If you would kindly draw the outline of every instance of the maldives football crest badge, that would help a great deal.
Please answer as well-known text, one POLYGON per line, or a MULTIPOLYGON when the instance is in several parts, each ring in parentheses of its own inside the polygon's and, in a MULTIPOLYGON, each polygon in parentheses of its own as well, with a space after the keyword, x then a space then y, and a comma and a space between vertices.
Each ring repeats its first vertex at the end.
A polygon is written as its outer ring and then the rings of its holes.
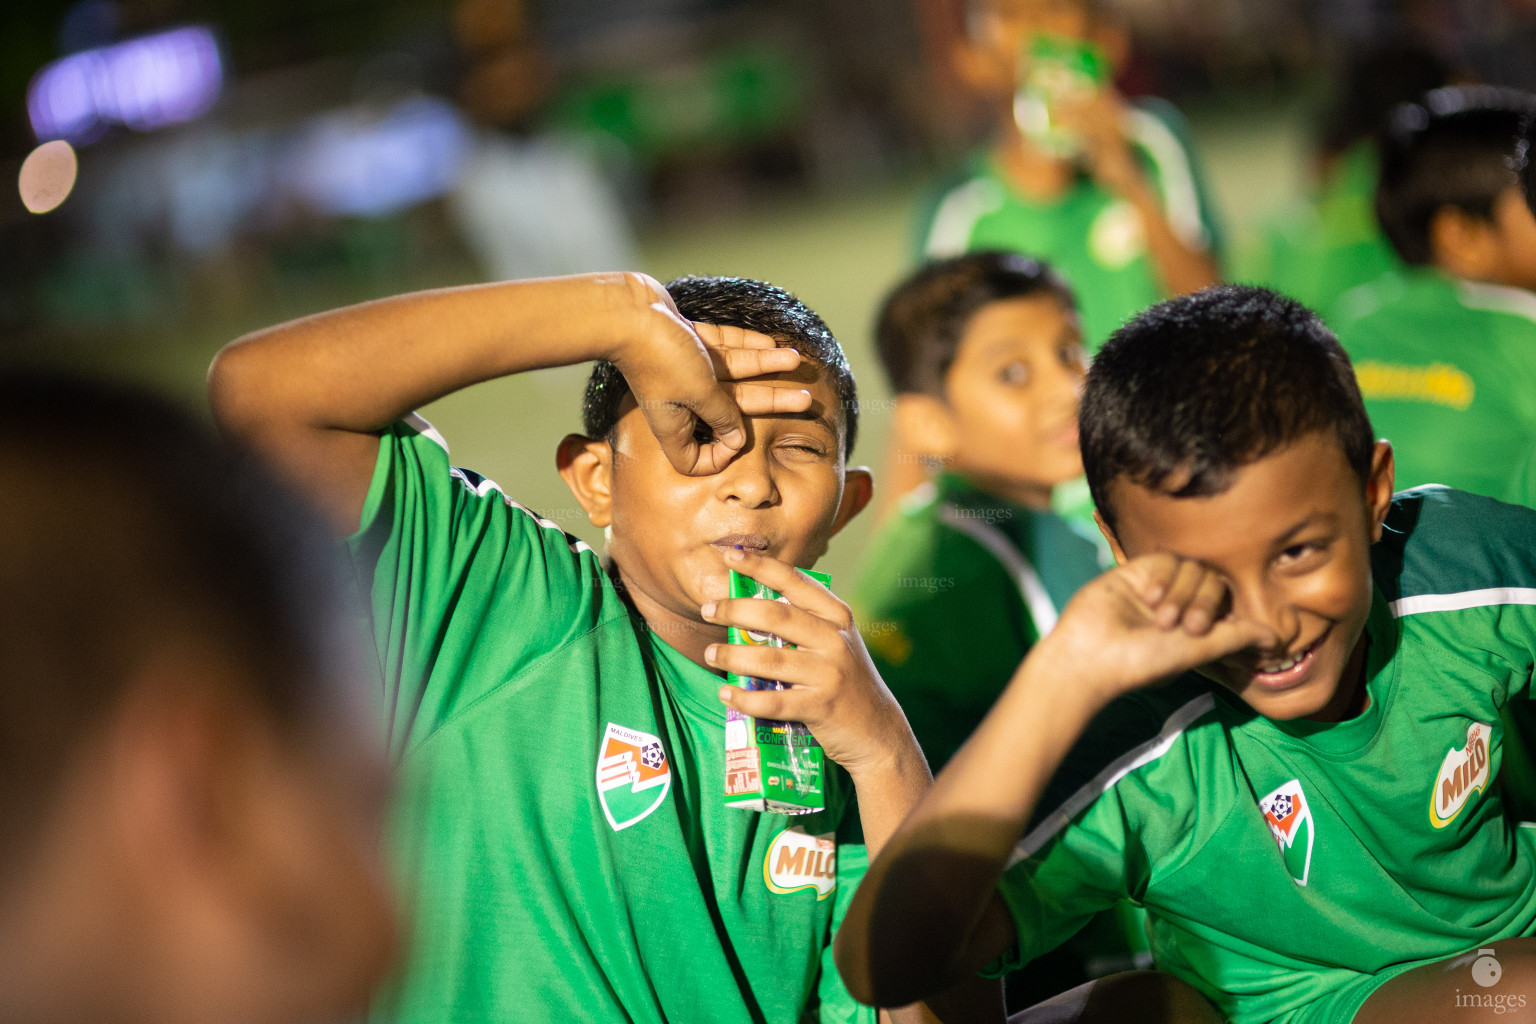
POLYGON ((629 827, 652 813, 664 800, 670 788, 671 768, 660 740, 653 735, 608 722, 600 747, 596 764, 596 783, 599 800, 608 822, 615 831, 629 827))
POLYGON ((1277 843, 1287 870, 1295 882, 1303 887, 1307 884, 1314 841, 1314 822, 1310 807, 1298 780, 1292 779, 1258 801, 1264 819, 1277 843))

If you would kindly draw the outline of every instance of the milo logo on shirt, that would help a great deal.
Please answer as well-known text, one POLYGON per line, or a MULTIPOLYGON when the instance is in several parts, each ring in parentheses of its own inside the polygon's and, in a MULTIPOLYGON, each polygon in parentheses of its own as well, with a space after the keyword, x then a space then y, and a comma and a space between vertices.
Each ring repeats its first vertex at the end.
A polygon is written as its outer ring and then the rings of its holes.
POLYGON ((1431 794, 1430 815, 1432 825, 1437 829, 1446 827, 1455 819, 1474 795, 1487 787, 1490 774, 1489 741, 1491 726, 1474 721, 1468 728, 1465 747, 1450 749, 1442 762, 1431 794))
POLYGON ((817 901, 829 897, 836 889, 836 846, 833 834, 811 835, 796 827, 789 827, 780 832, 770 844, 763 865, 765 883, 770 891, 781 895, 804 889, 815 889, 817 901))
POLYGON ((1296 883, 1302 886, 1307 884, 1314 839, 1314 823, 1309 804, 1298 780, 1293 779, 1285 783, 1259 801, 1259 805, 1268 826, 1279 847, 1286 869, 1296 883))
POLYGON ((653 735, 608 722, 600 747, 596 764, 596 783, 599 800, 608 822, 616 832, 642 820, 659 806, 669 791, 671 775, 670 765, 660 740, 653 735))

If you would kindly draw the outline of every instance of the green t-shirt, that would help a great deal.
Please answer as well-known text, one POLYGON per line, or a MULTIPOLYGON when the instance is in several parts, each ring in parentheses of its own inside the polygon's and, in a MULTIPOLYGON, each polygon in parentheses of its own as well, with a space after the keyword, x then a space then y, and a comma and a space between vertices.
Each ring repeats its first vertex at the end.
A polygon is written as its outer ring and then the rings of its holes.
POLYGON ((1500 498, 1511 496, 1514 481, 1536 436, 1536 295, 1522 290, 1456 280, 1429 270, 1413 269, 1392 273, 1343 297, 1332 323, 1353 364, 1374 430, 1394 443, 1398 487, 1437 483, 1500 498))
POLYGON ((1504 737, 1499 712, 1510 700, 1529 699, 1536 648, 1536 511, 1444 488, 1425 488, 1396 495, 1382 540, 1371 550, 1376 594, 1366 629, 1368 709, 1342 723, 1278 722, 1258 716, 1223 688, 1193 675, 1119 699, 1094 720, 1053 780, 999 887, 1022 936, 1014 961, 1028 959, 1058 944, 1091 914, 1126 896, 1145 905, 1156 964, 1200 989, 1238 1024, 1275 1020, 1346 1021, 1385 976, 1536 930, 1536 831, 1509 821, 1499 782, 1504 737))
POLYGON ((901 704, 935 774, 981 722, 1033 643, 1054 624, 1058 613, 1074 592, 1101 571, 1097 548, 1053 512, 1033 510, 979 491, 958 475, 945 472, 911 494, 871 540, 851 599, 867 645, 884 681, 901 704))
POLYGON ((1265 285, 1291 297, 1320 313, 1328 314, 1344 293, 1402 265, 1380 229, 1373 204, 1379 171, 1374 145, 1363 141, 1343 152, 1309 203, 1284 210, 1265 227, 1260 246, 1240 269, 1236 278, 1265 285))
MULTIPOLYGON (((1021 506, 978 490, 960 475, 943 473, 904 500, 898 512, 872 538, 852 600, 864 639, 882 677, 901 705, 933 771, 937 773, 981 722, 1031 647, 1049 629, 1072 594, 1101 571, 1099 548, 1057 515, 1021 506)), ((1051 965, 1028 965, 1010 984, 1046 997, 1087 978, 1149 964, 1144 916, 1128 904, 1120 904, 1069 942, 1064 958, 1051 965)))
MULTIPOLYGON (((924 259, 946 258, 977 249, 1008 249, 1046 260, 1069 282, 1076 296, 1086 342, 1093 351, 1129 317, 1165 297, 1148 253, 1144 228, 1134 206, 1108 192, 1085 176, 1079 176, 1065 194, 1050 203, 1030 200, 1013 191, 996 159, 989 154, 978 160, 964 181, 944 191, 923 222, 921 249, 924 259)), ((1176 111, 1166 103, 1144 102, 1127 107, 1127 130, 1159 196, 1171 226, 1185 245, 1215 252, 1218 240, 1214 219, 1176 111)))
POLYGON ((837 897, 837 834, 857 825, 851 781, 839 768, 828 774, 825 812, 792 818, 723 807, 723 707, 715 696, 721 678, 687 660, 645 625, 620 596, 592 550, 504 496, 491 481, 450 466, 445 446, 426 423, 414 417, 384 433, 359 531, 347 543, 369 606, 389 711, 389 738, 401 775, 389 836, 415 929, 403 977, 376 1001, 372 1019, 391 1022, 628 1020, 796 1024, 816 1003, 837 897))

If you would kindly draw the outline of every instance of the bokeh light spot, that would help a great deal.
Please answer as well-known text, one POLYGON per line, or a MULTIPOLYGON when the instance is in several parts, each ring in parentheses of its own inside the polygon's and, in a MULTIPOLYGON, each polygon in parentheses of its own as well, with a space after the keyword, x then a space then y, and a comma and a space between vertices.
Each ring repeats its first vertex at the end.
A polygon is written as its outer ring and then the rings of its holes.
POLYGON ((76 154, 72 146, 64 140, 55 140, 41 144, 29 154, 21 166, 18 184, 22 202, 31 213, 41 214, 49 212, 63 203, 73 189, 77 177, 78 165, 76 154))

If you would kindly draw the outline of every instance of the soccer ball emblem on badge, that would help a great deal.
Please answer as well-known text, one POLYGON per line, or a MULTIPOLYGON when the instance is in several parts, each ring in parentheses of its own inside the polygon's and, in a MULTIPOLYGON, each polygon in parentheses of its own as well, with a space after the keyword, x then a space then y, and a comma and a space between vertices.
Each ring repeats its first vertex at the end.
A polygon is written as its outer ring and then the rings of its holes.
POLYGON ((640 758, 642 764, 654 770, 661 768, 665 761, 665 757, 661 745, 655 741, 643 747, 640 758))
POLYGON ((1478 950, 1478 957, 1471 966, 1472 978, 1479 986, 1487 988, 1496 985, 1502 976, 1502 966, 1494 957, 1495 950, 1490 948, 1483 948, 1478 950))

